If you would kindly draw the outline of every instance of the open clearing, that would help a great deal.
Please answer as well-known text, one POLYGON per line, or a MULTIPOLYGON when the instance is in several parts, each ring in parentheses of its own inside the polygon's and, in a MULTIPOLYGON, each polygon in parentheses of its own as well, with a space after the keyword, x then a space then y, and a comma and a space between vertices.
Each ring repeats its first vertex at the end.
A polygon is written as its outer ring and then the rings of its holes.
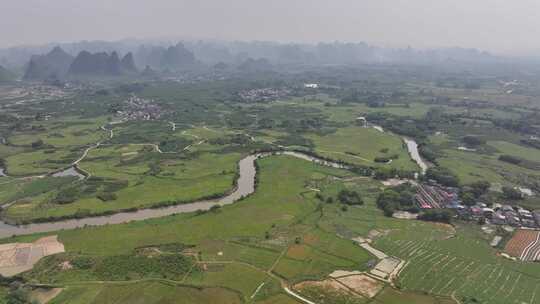
POLYGON ((354 275, 338 278, 337 281, 338 281, 349 288, 349 289, 353 291, 369 298, 375 297, 378 293, 385 285, 379 281, 372 278, 366 275, 354 275))
POLYGON ((64 245, 57 240, 57 236, 51 236, 47 237, 43 237, 32 243, 18 243, 0 244, 0 274, 4 276, 12 276, 31 269, 41 258, 58 253, 64 252, 64 245))

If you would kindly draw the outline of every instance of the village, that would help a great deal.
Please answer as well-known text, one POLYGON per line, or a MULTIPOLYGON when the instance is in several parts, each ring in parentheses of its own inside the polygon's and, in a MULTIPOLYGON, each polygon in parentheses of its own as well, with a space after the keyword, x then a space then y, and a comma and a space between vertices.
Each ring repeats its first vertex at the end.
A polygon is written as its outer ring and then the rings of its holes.
POLYGON ((478 202, 471 206, 464 205, 459 198, 459 189, 457 188, 442 186, 432 181, 418 185, 415 200, 418 207, 423 210, 436 209, 451 209, 456 210, 459 218, 465 220, 483 222, 495 225, 506 225, 514 227, 533 228, 540 228, 540 210, 530 211, 520 206, 507 204, 493 203, 490 207, 487 203, 478 202))
POLYGON ((120 110, 116 111, 116 115, 124 121, 135 120, 157 120, 162 116, 163 112, 162 108, 153 101, 155 100, 150 100, 138 97, 135 95, 131 95, 128 99, 124 101, 125 106, 120 110))
POLYGON ((260 89, 255 89, 242 91, 238 93, 241 100, 245 102, 265 102, 274 101, 288 96, 292 92, 288 89, 282 88, 264 88, 260 89))

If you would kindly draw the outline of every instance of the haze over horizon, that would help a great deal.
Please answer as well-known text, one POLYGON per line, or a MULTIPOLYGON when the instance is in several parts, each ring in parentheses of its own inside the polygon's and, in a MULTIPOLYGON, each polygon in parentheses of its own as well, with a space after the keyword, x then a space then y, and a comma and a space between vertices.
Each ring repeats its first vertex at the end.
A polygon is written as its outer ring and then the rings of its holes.
POLYGON ((145 39, 167 37, 177 37, 198 39, 251 40, 314 43, 324 41, 365 42, 380 46, 426 48, 443 47, 462 47, 486 50, 496 54, 517 55, 540 55, 540 40, 531 38, 540 36, 540 1, 523 0, 518 3, 501 0, 444 0, 440 1, 424 0, 341 0, 335 1, 311 0, 275 0, 270 2, 255 0, 214 1, 210 0, 159 0, 150 2, 139 0, 92 1, 68 0, 47 1, 43 0, 30 0, 24 1, 0 0, 4 13, 0 19, 0 47, 86 40, 120 40, 130 36, 145 39))

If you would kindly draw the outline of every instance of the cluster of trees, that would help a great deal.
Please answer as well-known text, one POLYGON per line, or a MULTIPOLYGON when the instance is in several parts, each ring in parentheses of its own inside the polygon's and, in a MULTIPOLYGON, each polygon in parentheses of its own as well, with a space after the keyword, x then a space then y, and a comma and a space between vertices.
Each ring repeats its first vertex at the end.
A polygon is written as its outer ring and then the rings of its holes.
POLYGON ((445 209, 431 209, 433 210, 428 210, 424 212, 418 216, 418 219, 426 221, 440 222, 445 223, 449 223, 451 222, 452 214, 449 210, 445 209))
MULTIPOLYGON (((157 276, 163 278, 177 279, 181 277, 194 266, 192 259, 183 255, 171 253, 150 257, 135 252, 130 254, 103 257, 81 256, 70 257, 70 262, 75 269, 84 270, 96 278, 102 280, 121 280, 138 279, 157 276)), ((48 263, 58 263, 58 258, 53 258, 48 263)))
POLYGON ((34 149, 38 149, 43 147, 44 146, 44 142, 40 139, 37 140, 31 143, 31 147, 34 149))
POLYGON ((169 137, 159 142, 159 148, 164 152, 175 152, 180 151, 185 147, 192 143, 192 141, 183 138, 173 137, 169 137))
POLYGON ((72 203, 79 198, 80 198, 80 193, 78 187, 74 186, 75 187, 68 187, 60 190, 57 194, 54 200, 55 204, 68 204, 72 203))
POLYGON ((469 135, 462 137, 462 140, 467 146, 472 147, 476 147, 485 144, 485 140, 477 136, 469 135))
POLYGON ((409 184, 403 184, 392 188, 384 190, 378 197, 376 201, 378 208, 382 209, 386 216, 392 216, 395 211, 404 210, 411 212, 417 213, 419 211, 414 204, 414 198, 415 190, 413 186, 409 184))
POLYGON ((493 119, 492 121, 496 126, 516 132, 520 133, 531 134, 536 134, 540 133, 540 127, 537 126, 537 123, 540 119, 540 114, 534 114, 534 113, 529 116, 524 115, 519 119, 515 120, 511 119, 493 119))
POLYGON ((107 192, 102 192, 97 195, 97 198, 104 202, 116 200, 117 199, 117 195, 115 193, 107 192))
POLYGON ((338 194, 338 199, 340 203, 348 205, 363 205, 364 203, 363 199, 361 197, 358 193, 358 192, 345 189, 342 189, 338 194))
POLYGON ((538 149, 540 149, 540 140, 536 139, 522 139, 521 142, 522 144, 538 149))
POLYGON ((79 199, 86 197, 96 197, 103 201, 110 201, 118 199, 114 192, 116 192, 128 186, 128 180, 120 180, 97 177, 93 176, 85 180, 65 187, 61 187, 52 201, 57 204, 69 204, 74 202, 79 199))
POLYGON ((414 172, 412 171, 403 170, 394 168, 382 167, 378 167, 373 170, 373 175, 375 179, 381 180, 385 180, 396 177, 405 178, 414 178, 414 172))
POLYGON ((519 200, 523 199, 523 194, 518 189, 508 186, 506 186, 502 188, 502 196, 507 199, 512 200, 519 200))
POLYGON ((304 137, 302 135, 296 134, 289 134, 289 135, 281 137, 278 140, 275 144, 285 146, 301 146, 309 148, 314 148, 315 146, 312 140, 304 137))
POLYGON ((428 146, 424 144, 418 146, 419 153, 424 159, 432 163, 437 163, 437 158, 441 156, 440 155, 439 153, 428 146))
POLYGON ((427 170, 427 171, 425 175, 425 178, 430 179, 432 179, 438 182, 439 184, 450 187, 458 187, 460 183, 458 177, 452 172, 449 169, 440 167, 432 167, 427 170))
POLYGON ((210 143, 214 145, 227 145, 231 144, 240 145, 246 145, 250 143, 250 138, 244 134, 233 134, 235 135, 221 137, 213 139, 210 140, 210 143))
POLYGON ((491 185, 488 181, 478 181, 464 187, 460 193, 460 197, 464 204, 470 206, 475 204, 477 199, 483 195, 487 193, 491 185))
MULTIPOLYGON (((358 192, 353 190, 343 189, 338 194, 337 199, 339 203, 344 204, 344 208, 346 205, 363 205, 364 203, 363 199, 362 198, 358 192)), ((330 204, 334 203, 334 197, 330 196, 325 199, 321 193, 317 193, 316 196, 320 201, 324 201, 328 204, 330 204)), ((345 207, 344 211, 347 209, 345 207)))
POLYGON ((503 161, 511 164, 518 165, 522 162, 522 160, 521 158, 510 155, 500 155, 498 159, 501 161, 503 161))

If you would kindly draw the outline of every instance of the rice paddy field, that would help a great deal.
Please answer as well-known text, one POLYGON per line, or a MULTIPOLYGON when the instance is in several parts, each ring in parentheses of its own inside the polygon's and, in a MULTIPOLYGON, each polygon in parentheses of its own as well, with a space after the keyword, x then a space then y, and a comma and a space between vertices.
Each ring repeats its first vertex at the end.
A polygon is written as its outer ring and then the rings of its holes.
POLYGON ((483 303, 535 303, 539 301, 537 293, 540 286, 539 268, 536 264, 526 264, 509 261, 501 257, 496 257, 496 251, 490 247, 488 243, 479 236, 475 237, 480 232, 470 231, 471 227, 458 227, 456 236, 451 238, 433 241, 426 241, 410 230, 406 238, 404 232, 391 233, 388 238, 380 240, 377 245, 384 250, 404 259, 409 262, 400 275, 399 284, 404 290, 410 290, 445 296, 453 296, 459 299, 475 299, 483 303))

